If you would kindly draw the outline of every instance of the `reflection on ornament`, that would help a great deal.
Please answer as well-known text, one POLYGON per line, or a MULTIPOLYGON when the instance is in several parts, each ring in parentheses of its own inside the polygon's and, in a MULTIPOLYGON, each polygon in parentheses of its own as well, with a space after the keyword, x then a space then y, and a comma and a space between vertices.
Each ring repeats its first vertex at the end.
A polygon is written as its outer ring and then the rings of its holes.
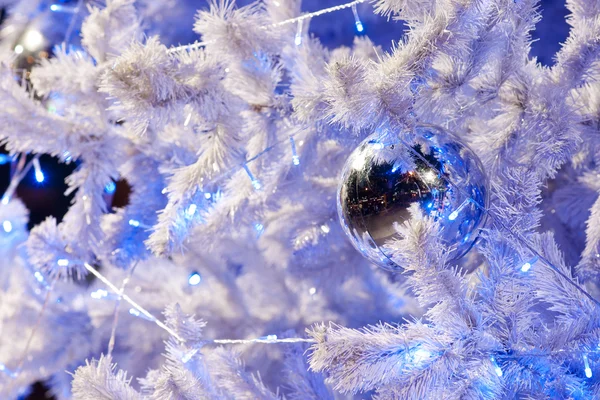
POLYGON ((351 154, 344 167, 338 192, 337 205, 341 225, 356 249, 373 262, 387 269, 398 270, 402 267, 392 262, 386 250, 386 243, 392 239, 401 239, 393 226, 397 223, 401 224, 411 218, 409 209, 415 202, 425 215, 438 221, 443 244, 449 247, 454 259, 464 256, 471 248, 477 237, 478 229, 483 224, 487 202, 487 180, 480 161, 475 154, 455 137, 438 127, 419 125, 411 132, 392 133, 384 128, 367 137, 351 154))

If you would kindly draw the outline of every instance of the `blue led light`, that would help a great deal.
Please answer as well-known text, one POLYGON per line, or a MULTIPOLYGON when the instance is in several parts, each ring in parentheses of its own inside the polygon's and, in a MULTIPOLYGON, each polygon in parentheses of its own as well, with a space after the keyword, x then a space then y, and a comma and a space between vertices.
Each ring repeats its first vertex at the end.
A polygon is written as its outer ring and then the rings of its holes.
POLYGON ((197 272, 192 272, 188 278, 188 284, 191 286, 195 286, 201 283, 201 275, 197 272))
POLYGON ((251 181, 251 183, 255 190, 259 190, 263 187, 262 186, 259 180, 254 177, 254 176, 247 165, 245 163, 243 167, 251 181))
POLYGON ((129 220, 129 225, 133 226, 134 227, 138 227, 140 226, 140 222, 136 220, 132 219, 129 220))
POLYGON ((525 272, 529 271, 532 266, 537 262, 538 258, 536 255, 535 257, 528 261, 523 264, 520 269, 522 271, 520 272, 525 272))
POLYGON ((60 10, 60 6, 56 4, 52 4, 50 7, 50 10, 54 12, 56 12, 60 10))
POLYGON ((116 190, 116 184, 112 181, 110 181, 105 187, 105 189, 104 189, 107 194, 114 194, 116 190))
POLYGON ((589 360, 587 354, 584 354, 583 357, 584 364, 585 370, 585 375, 587 378, 591 378, 592 376, 592 371, 589 364, 589 360))
POLYGON ((105 290, 103 289, 98 289, 90 294, 91 297, 95 299, 100 299, 108 297, 109 293, 105 290))
POLYGON ((38 183, 40 183, 44 182, 45 178, 43 172, 41 170, 37 170, 36 168, 35 174, 35 178, 38 183))
POLYGON ((293 137, 291 135, 290 137, 290 141, 292 153, 292 159, 293 165, 295 165, 296 166, 300 164, 300 159, 297 153, 295 142, 293 137))
POLYGON ((492 363, 494 367, 495 372, 497 376, 501 377, 503 376, 503 372, 502 370, 496 361, 496 360, 494 356, 490 356, 490 360, 492 363))
POLYGON ((197 208, 196 204, 191 204, 185 211, 185 216, 188 218, 192 218, 195 214, 197 210, 197 208))
POLYGON ((355 26, 358 33, 360 33, 364 31, 364 27, 361 21, 357 11, 356 5, 353 5, 352 7, 352 11, 354 16, 355 22, 355 26))

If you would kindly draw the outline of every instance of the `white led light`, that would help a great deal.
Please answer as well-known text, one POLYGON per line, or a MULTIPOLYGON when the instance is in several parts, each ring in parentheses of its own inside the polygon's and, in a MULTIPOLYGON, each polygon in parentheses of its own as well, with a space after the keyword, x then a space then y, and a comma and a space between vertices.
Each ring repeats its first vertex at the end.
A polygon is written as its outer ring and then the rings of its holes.
POLYGON ((28 30, 25 34, 23 38, 23 45, 27 50, 32 51, 38 50, 42 46, 44 42, 44 36, 39 31, 32 29, 33 30, 28 30))
POLYGON ((58 259, 57 261, 57 265, 61 267, 67 267, 69 265, 69 261, 66 259, 58 259))
POLYGON ((189 276, 188 281, 189 285, 194 286, 200 284, 201 280, 201 276, 198 272, 194 272, 189 276))
POLYGON ((42 274, 38 271, 37 270, 34 274, 34 276, 38 282, 42 283, 44 282, 44 278, 42 274))
POLYGON ((10 233, 12 230, 12 223, 9 221, 7 220, 2 223, 3 228, 6 233, 10 233))

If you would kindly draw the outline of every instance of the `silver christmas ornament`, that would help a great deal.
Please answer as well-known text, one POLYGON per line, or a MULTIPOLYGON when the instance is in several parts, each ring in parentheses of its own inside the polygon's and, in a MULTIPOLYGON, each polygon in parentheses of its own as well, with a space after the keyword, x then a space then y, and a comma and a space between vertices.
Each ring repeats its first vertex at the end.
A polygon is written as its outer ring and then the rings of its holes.
POLYGON ((416 203, 424 214, 439 222, 441 239, 451 252, 451 258, 456 259, 465 255, 475 242, 479 228, 484 220, 488 197, 487 180, 480 161, 476 155, 456 138, 439 127, 419 125, 411 132, 394 133, 386 129, 381 129, 369 136, 352 152, 343 169, 337 199, 338 214, 342 226, 355 248, 371 261, 387 269, 398 270, 403 268, 391 260, 384 245, 391 239, 401 239, 394 228, 395 223, 401 224, 412 217, 408 209, 416 203))

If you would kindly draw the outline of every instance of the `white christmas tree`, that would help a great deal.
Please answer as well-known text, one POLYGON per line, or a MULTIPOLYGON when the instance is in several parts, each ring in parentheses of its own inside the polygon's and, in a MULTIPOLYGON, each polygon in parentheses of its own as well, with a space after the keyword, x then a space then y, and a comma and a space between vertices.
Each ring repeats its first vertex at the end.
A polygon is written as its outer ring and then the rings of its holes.
MULTIPOLYGON (((600 390, 600 305, 596 281, 600 271, 599 128, 600 2, 592 0, 567 1, 571 31, 552 68, 543 67, 530 57, 531 32, 538 19, 535 0, 354 1, 302 15, 300 0, 267 0, 241 7, 227 0, 214 1, 199 11, 193 28, 202 42, 170 49, 156 36, 145 36, 145 18, 160 22, 161 8, 148 1, 108 0, 101 6, 75 5, 63 43, 25 77, 15 67, 15 57, 36 43, 6 44, 0 56, 0 137, 19 165, 0 204, 2 266, 0 270, 0 397, 17 399, 34 381, 48 381, 57 399, 334 399, 370 396, 381 399, 599 398, 600 390), (408 141, 417 124, 436 124, 453 133, 480 158, 489 183, 489 204, 474 204, 488 216, 475 247, 461 260, 452 259, 452 246, 442 240, 440 222, 412 206, 409 218, 394 225, 398 239, 386 243, 392 261, 406 273, 390 273, 372 266, 352 245, 338 222, 336 199, 342 168, 349 155, 367 135, 383 130, 408 141), (39 154, 49 154, 78 167, 66 180, 74 202, 60 222, 50 217, 27 233, 27 211, 14 190, 29 168, 39 169, 39 154), (327 50, 308 31, 309 22, 323 14, 354 11, 356 30, 363 31, 360 14, 373 12, 406 22, 409 28, 390 52, 384 52, 365 37, 356 38, 353 46, 327 50), (127 180, 133 190, 126 207, 109 210, 104 192, 117 179, 127 180), (67 45, 77 16, 82 16, 80 49, 67 45), (61 100, 58 107, 48 108, 48 98, 61 100), (567 252, 574 265, 565 262, 561 250, 567 252)), ((26 0, 17 3, 9 19, 14 29, 26 7, 68 7, 26 0)))

